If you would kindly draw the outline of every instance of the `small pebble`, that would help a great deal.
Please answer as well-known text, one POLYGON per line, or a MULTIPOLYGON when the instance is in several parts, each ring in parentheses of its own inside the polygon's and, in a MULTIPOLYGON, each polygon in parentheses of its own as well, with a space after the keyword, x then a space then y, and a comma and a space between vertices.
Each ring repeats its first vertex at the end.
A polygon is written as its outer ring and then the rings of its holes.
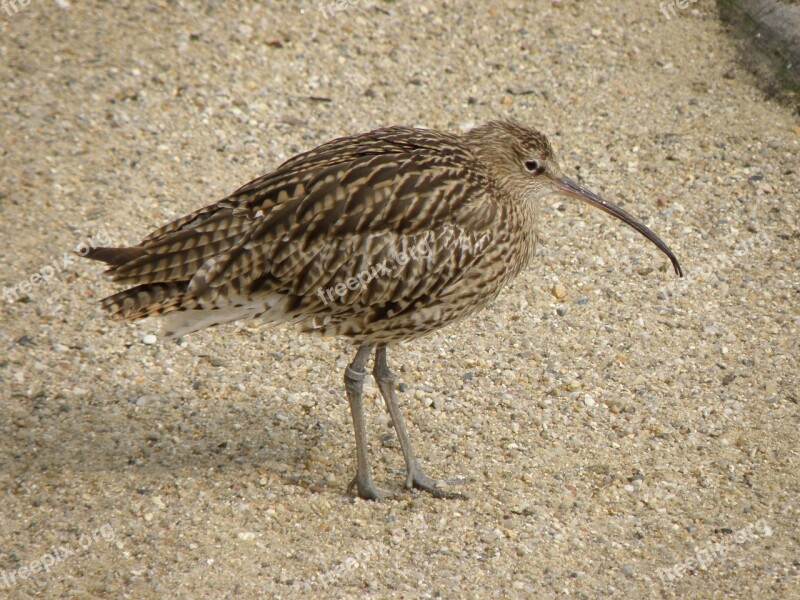
POLYGON ((553 286, 551 291, 552 295, 556 298, 560 300, 566 297, 567 292, 565 287, 562 283, 558 283, 553 286))
POLYGON ((153 334, 146 334, 142 339, 142 343, 146 344, 147 345, 153 345, 157 342, 157 337, 153 334))

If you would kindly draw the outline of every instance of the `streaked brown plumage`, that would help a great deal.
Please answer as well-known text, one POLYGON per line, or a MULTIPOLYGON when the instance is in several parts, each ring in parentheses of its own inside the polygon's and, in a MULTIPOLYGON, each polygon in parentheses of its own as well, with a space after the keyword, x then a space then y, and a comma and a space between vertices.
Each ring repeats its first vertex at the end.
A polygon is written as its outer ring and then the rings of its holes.
POLYGON ((412 339, 464 318, 486 306, 527 264, 535 251, 536 201, 551 192, 577 197, 616 216, 641 232, 667 254, 680 275, 677 259, 657 236, 634 218, 562 176, 550 145, 543 134, 513 121, 493 121, 462 135, 395 126, 332 141, 289 160, 275 170, 249 183, 226 198, 168 224, 148 235, 138 246, 127 248, 97 248, 88 257, 112 264, 108 272, 114 282, 135 286, 101 301, 113 317, 131 320, 164 315, 167 336, 178 337, 199 329, 239 319, 260 317, 270 322, 293 322, 306 332, 348 337, 360 345, 358 353, 344 375, 356 432, 358 471, 353 482, 362 498, 384 497, 370 477, 361 404, 361 383, 367 358, 376 350, 374 374, 400 438, 408 470, 407 487, 418 487, 440 496, 458 495, 442 491, 419 469, 399 411, 392 376, 386 361, 386 345, 412 339))

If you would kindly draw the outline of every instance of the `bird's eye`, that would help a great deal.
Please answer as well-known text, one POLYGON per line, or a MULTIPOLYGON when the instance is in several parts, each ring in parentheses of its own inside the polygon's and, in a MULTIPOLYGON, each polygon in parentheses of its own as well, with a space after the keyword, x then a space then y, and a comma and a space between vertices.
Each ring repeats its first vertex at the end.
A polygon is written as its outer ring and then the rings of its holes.
POLYGON ((530 173, 535 174, 540 174, 543 170, 543 168, 538 160, 529 160, 524 162, 524 166, 526 170, 530 173))

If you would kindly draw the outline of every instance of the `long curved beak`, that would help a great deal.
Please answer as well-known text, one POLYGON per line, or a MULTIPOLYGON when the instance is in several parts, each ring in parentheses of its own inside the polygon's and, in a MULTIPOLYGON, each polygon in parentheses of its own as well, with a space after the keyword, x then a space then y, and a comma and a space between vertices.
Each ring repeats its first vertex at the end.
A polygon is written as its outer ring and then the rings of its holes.
POLYGON ((671 261, 677 275, 683 278, 683 273, 677 258, 669 247, 650 229, 640 221, 625 211, 585 188, 570 178, 564 176, 553 180, 559 194, 579 199, 613 216, 627 224, 636 230, 658 247, 671 261))

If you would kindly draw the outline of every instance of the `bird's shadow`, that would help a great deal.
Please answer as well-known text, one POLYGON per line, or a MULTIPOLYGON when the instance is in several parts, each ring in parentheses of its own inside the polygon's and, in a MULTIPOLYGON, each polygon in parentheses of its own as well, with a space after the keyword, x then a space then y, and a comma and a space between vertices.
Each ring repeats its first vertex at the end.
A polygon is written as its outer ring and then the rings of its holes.
MULTIPOLYGON (((15 415, 0 426, 0 455, 5 457, 0 477, 11 490, 24 486, 40 473, 60 473, 64 476, 54 480, 63 483, 102 473, 113 479, 118 474, 138 488, 142 481, 157 486, 159 481, 172 482, 177 478, 204 476, 210 472, 233 471, 245 479, 266 478, 307 487, 321 486, 326 474, 314 468, 311 456, 322 452, 329 456, 346 451, 338 438, 347 434, 326 415, 333 410, 347 410, 346 406, 336 405, 332 395, 309 410, 283 407, 279 398, 247 402, 240 399, 212 400, 194 399, 190 401, 149 399, 143 407, 127 400, 106 396, 77 399, 68 402, 40 397, 23 400, 15 415)), ((332 463, 341 465, 342 461, 332 458, 332 463)))

